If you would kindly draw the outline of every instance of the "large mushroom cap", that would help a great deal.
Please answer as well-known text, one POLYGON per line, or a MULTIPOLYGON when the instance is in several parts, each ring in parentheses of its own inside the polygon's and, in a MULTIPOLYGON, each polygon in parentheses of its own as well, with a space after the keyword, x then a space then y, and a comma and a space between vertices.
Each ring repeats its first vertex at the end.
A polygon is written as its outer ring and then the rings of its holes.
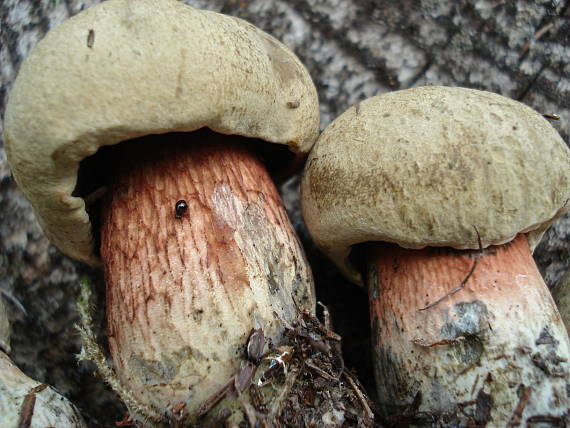
POLYGON ((316 91, 308 73, 293 53, 278 41, 246 22, 236 18, 191 8, 176 0, 108 0, 72 18, 53 31, 35 48, 22 66, 6 108, 4 128, 7 154, 15 179, 31 202, 46 233, 52 242, 70 256, 97 265, 98 259, 93 250, 90 219, 83 199, 74 195, 80 161, 93 154, 100 148, 148 134, 191 131, 206 127, 223 134, 234 134, 286 145, 298 155, 308 152, 319 133, 319 115, 316 91))
POLYGON ((539 114, 523 104, 492 93, 468 89, 430 86, 400 91, 371 98, 348 110, 327 127, 315 145, 307 161, 302 186, 302 209, 307 226, 316 243, 352 281, 361 282, 360 274, 350 261, 349 256, 354 245, 372 241, 392 242, 406 248, 422 248, 428 246, 448 246, 458 249, 478 249, 478 244, 474 226, 478 229, 484 246, 505 243, 521 232, 527 233, 532 246, 536 244, 549 224, 570 207, 570 151, 553 127, 539 114))

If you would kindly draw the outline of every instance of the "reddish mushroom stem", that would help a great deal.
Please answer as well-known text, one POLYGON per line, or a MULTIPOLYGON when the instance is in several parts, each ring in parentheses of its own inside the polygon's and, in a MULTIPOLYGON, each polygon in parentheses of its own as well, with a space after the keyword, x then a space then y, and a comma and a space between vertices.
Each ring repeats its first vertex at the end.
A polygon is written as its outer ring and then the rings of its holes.
POLYGON ((103 209, 101 233, 101 255, 105 265, 107 289, 107 315, 109 344, 118 377, 131 389, 141 402, 163 412, 183 402, 190 414, 229 380, 239 367, 251 328, 262 328, 266 338, 278 344, 284 329, 279 319, 293 321, 299 309, 314 310, 314 300, 311 275, 302 250, 274 185, 263 164, 243 138, 223 136, 205 130, 191 134, 177 134, 161 145, 155 142, 164 136, 145 137, 149 142, 127 143, 124 159, 103 209), (186 210, 176 210, 176 203, 183 199, 188 206, 186 210))
POLYGON ((369 291, 376 370, 380 399, 387 410, 398 412, 415 401, 418 411, 472 415, 481 407, 481 396, 489 404, 481 417, 499 426, 506 426, 517 406, 521 389, 532 387, 531 397, 525 407, 525 418, 538 414, 562 415, 567 407, 566 389, 568 385, 568 337, 549 292, 533 260, 525 235, 521 234, 511 243, 486 249, 483 253, 442 248, 428 248, 421 250, 409 250, 393 245, 369 246, 367 280, 369 291), (470 276, 466 277, 473 266, 476 257, 480 258, 470 276))

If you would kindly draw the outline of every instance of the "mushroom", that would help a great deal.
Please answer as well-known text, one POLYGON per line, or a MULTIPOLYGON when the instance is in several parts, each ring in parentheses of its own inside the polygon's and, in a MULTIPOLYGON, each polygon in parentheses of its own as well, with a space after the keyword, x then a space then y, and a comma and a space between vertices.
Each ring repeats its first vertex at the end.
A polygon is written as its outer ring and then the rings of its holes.
POLYGON ((57 427, 84 428, 86 425, 78 409, 70 402, 51 387, 30 378, 26 375, 13 363, 8 355, 10 351, 10 326, 2 298, 0 298, 0 427, 19 427, 42 428, 50 426, 57 427))
POLYGON ((171 423, 181 409, 193 420, 207 400, 219 393, 240 367, 252 329, 276 346, 282 342, 286 323, 291 323, 300 311, 315 312, 315 301, 311 271, 264 162, 282 171, 303 160, 319 133, 319 114, 316 90, 304 66, 284 45, 243 20, 193 8, 175 0, 110 0, 84 11, 50 32, 23 63, 6 108, 4 137, 9 161, 16 181, 30 201, 47 236, 63 253, 94 266, 102 263, 105 268, 108 342, 118 382, 114 384, 138 423, 171 423))
POLYGON ((525 421, 535 414, 560 418, 568 408, 570 339, 530 253, 547 227, 569 208, 570 186, 570 157, 568 148, 552 126, 539 114, 520 103, 492 93, 467 89, 432 86, 403 90, 371 98, 346 111, 324 130, 307 159, 301 190, 302 213, 315 244, 323 250, 350 280, 361 285, 368 284, 377 388, 383 409, 392 413, 416 411, 457 416, 471 423, 505 426, 514 417, 525 421))

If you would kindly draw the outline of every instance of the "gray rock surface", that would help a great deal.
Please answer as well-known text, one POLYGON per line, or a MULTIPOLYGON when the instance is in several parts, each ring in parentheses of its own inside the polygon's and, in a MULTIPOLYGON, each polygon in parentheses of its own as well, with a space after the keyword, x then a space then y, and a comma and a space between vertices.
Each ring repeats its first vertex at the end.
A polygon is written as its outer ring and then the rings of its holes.
MULTIPOLYGON (((188 4, 242 17, 279 38, 294 50, 306 65, 315 80, 321 101, 322 127, 359 100, 392 90, 427 84, 445 84, 490 90, 521 101, 543 113, 556 113, 561 119, 552 123, 568 143, 570 134, 570 2, 559 0, 510 1, 480 0, 401 0, 390 2, 365 0, 186 0, 188 4)), ((77 404, 93 426, 111 426, 122 417, 122 408, 114 395, 93 373, 93 367, 75 362, 74 354, 79 352, 80 344, 74 325, 78 320, 75 307, 79 278, 88 278, 98 289, 98 322, 101 329, 104 310, 104 287, 101 274, 66 258, 48 243, 37 223, 29 205, 11 179, 4 152, 0 141, 0 290, 6 301, 13 328, 11 357, 30 377, 49 383, 77 404)), ((312 245, 302 225, 297 202, 298 177, 284 185, 284 198, 305 245, 316 276, 320 299, 330 306, 338 331, 346 337, 344 351, 348 365, 357 368, 364 380, 371 379, 368 346, 367 298, 362 291, 347 283, 312 245)), ((21 63, 31 49, 46 33, 68 17, 97 2, 93 0, 3 0, 0 6, 0 115, 3 116, 6 98, 21 63)), ((570 218, 566 215, 547 234, 534 254, 549 285, 557 284, 570 263, 570 218)))

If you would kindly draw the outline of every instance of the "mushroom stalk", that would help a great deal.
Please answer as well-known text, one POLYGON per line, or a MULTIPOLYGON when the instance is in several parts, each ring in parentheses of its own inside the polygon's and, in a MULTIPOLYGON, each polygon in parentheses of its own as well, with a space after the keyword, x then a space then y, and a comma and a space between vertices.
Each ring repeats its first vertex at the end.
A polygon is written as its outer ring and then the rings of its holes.
POLYGON ((515 418, 524 423, 544 414, 561 421, 568 408, 569 368, 570 353, 568 335, 550 294, 532 258, 526 236, 521 233, 512 243, 487 248, 481 252, 432 247, 419 250, 409 250, 390 244, 373 244, 367 248, 367 281, 369 292, 378 391, 385 410, 395 413, 402 412, 405 408, 438 415, 452 414, 481 425, 505 426, 515 418))
POLYGON ((245 346, 252 329, 261 329, 266 339, 278 346, 285 330, 281 320, 292 321, 300 310, 314 311, 312 277, 302 249, 275 187, 262 162, 251 149, 256 145, 240 137, 218 135, 206 129, 190 134, 170 134, 168 143, 166 136, 151 136, 125 146, 114 183, 103 204, 101 234, 101 256, 104 262, 107 287, 107 315, 109 346, 118 376, 141 403, 167 415, 174 408, 183 408, 191 415, 210 397, 218 392, 238 370, 246 353, 245 346), (151 147, 155 139, 165 139, 158 150, 151 147), (176 205, 185 200, 186 209, 176 205))

